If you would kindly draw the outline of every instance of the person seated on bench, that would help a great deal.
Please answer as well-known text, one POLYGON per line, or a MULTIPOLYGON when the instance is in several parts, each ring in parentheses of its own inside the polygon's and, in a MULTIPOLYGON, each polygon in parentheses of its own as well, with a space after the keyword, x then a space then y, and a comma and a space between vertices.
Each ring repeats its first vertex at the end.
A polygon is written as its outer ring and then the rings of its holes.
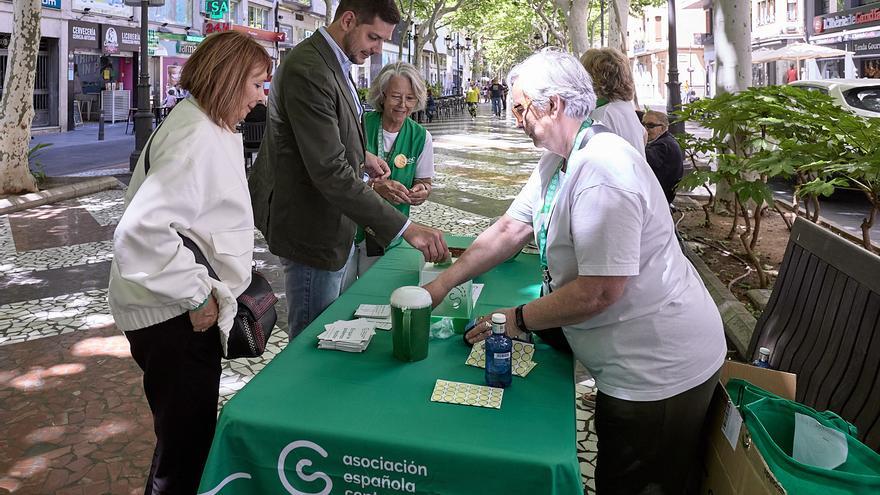
MULTIPOLYGON (((519 125, 538 147, 547 149, 526 184, 503 217, 482 233, 454 264, 426 287, 436 306, 452 288, 483 273, 513 256, 533 238, 538 245, 544 281, 541 297, 520 307, 497 310, 507 316, 506 332, 513 338, 528 339, 530 331, 544 339, 545 333, 562 333, 579 361, 590 371, 598 387, 595 422, 599 445, 596 472, 596 491, 603 495, 650 493, 676 494, 693 493, 700 476, 699 462, 701 431, 727 349, 720 313, 695 269, 681 251, 664 193, 643 157, 622 138, 588 118, 596 99, 588 74, 574 56, 559 52, 538 52, 511 70, 511 110, 519 125)), ((487 318, 483 316, 466 336, 468 342, 483 340, 491 333, 487 318)))

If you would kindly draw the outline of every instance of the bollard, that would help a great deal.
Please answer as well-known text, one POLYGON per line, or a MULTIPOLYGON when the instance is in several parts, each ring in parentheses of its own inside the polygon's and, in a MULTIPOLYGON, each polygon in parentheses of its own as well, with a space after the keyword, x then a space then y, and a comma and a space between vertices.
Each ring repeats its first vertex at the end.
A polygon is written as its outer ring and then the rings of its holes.
POLYGON ((102 107, 99 112, 99 117, 98 140, 103 142, 104 138, 104 110, 102 107))

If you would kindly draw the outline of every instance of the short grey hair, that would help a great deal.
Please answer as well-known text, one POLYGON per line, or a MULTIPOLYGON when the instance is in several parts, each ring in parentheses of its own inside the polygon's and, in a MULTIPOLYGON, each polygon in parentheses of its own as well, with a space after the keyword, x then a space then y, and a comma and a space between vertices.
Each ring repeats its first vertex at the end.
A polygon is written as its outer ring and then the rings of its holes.
POLYGON ((533 105, 542 110, 547 110, 551 96, 557 96, 565 102, 565 115, 574 119, 584 119, 595 109, 596 99, 591 78, 578 59, 572 55, 551 48, 543 50, 530 56, 511 70, 508 76, 511 85, 518 84, 521 91, 531 99, 533 105))
POLYGON ((411 64, 402 62, 398 62, 385 65, 371 84, 366 101, 381 113, 384 109, 385 90, 391 79, 395 76, 399 76, 405 78, 410 82, 417 101, 416 105, 412 111, 414 112, 424 109, 427 101, 427 93, 425 84, 417 68, 411 64))

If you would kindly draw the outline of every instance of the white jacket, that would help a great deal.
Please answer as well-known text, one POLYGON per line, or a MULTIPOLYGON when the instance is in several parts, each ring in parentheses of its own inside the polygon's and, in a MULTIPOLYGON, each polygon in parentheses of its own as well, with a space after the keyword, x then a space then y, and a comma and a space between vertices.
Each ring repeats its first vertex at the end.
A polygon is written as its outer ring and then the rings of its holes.
POLYGON ((151 150, 151 166, 148 176, 144 175, 144 152, 140 157, 125 198, 126 207, 114 234, 114 252, 109 285, 109 301, 112 314, 118 327, 124 331, 140 329, 171 319, 198 306, 213 292, 220 306, 221 341, 224 347, 236 308, 235 298, 249 286, 254 242, 254 222, 244 167, 241 136, 215 125, 190 97, 178 104, 155 133, 151 150), (223 283, 210 279, 206 268, 196 263, 192 252, 184 246, 178 232, 192 239, 200 248, 223 283))
POLYGON ((646 155, 645 148, 647 141, 647 132, 639 120, 635 110, 634 104, 630 101, 625 101, 619 100, 610 102, 593 110, 591 114, 591 118, 602 123, 614 133, 622 137, 644 158, 646 155))

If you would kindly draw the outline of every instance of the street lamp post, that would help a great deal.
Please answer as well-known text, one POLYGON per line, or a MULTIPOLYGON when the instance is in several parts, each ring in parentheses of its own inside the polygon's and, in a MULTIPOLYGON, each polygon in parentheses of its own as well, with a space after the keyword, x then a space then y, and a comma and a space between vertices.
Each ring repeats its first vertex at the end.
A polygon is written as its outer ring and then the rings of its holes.
MULTIPOLYGON (((676 13, 675 4, 675 0, 668 0, 668 54, 669 66, 667 87, 668 91, 667 104, 667 113, 670 121, 677 120, 675 114, 679 111, 681 104, 680 83, 678 78, 679 74, 677 64, 676 13)), ((685 130, 684 122, 676 121, 670 125, 670 131, 675 135, 684 134, 685 130)))
POLYGON ((447 35, 445 38, 446 45, 448 50, 455 50, 456 57, 455 70, 453 76, 454 92, 457 96, 461 94, 462 67, 460 63, 460 53, 462 49, 470 50, 472 41, 470 37, 465 37, 465 45, 460 44, 460 34, 456 32, 454 41, 451 35, 447 35))
POLYGON ((140 18, 140 61, 139 81, 137 87, 137 111, 134 117, 135 141, 135 147, 130 157, 130 170, 133 171, 152 131, 152 116, 149 93, 149 64, 148 41, 148 6, 164 6, 164 0, 127 0, 125 5, 140 6, 141 11, 140 18))

